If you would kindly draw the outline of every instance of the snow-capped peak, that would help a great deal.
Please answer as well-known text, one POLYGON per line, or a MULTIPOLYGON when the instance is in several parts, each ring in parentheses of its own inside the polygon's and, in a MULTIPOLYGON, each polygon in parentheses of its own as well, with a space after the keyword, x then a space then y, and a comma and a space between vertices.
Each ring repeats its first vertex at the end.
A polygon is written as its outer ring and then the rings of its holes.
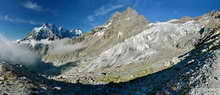
POLYGON ((80 36, 84 33, 79 29, 74 29, 69 32, 71 32, 77 36, 80 36))
POLYGON ((67 38, 73 38, 79 36, 83 35, 82 34, 82 31, 78 29, 68 30, 67 30, 63 27, 59 27, 59 29, 56 25, 50 24, 43 24, 42 26, 34 28, 31 33, 28 34, 27 37, 26 37, 22 40, 36 40, 38 41, 47 39, 50 40, 60 39, 67 38))

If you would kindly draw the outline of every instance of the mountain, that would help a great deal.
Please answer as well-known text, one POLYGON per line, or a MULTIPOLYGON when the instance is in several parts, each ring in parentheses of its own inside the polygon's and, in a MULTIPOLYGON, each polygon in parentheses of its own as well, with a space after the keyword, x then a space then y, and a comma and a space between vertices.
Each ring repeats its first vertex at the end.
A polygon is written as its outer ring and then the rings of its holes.
POLYGON ((110 48, 117 44, 122 42, 126 39, 131 37, 143 31, 143 29, 145 29, 149 21, 144 18, 144 16, 140 15, 134 10, 130 8, 128 8, 125 12, 119 13, 121 12, 117 12, 111 19, 106 22, 106 24, 99 26, 91 30, 91 32, 86 33, 82 36, 78 37, 79 38, 69 40, 63 43, 66 43, 72 45, 79 44, 77 51, 72 50, 68 50, 70 51, 68 53, 71 55, 67 57, 65 51, 64 53, 60 52, 58 54, 51 49, 51 53, 47 54, 44 59, 48 61, 53 60, 53 56, 55 58, 54 62, 57 59, 58 62, 72 60, 72 59, 76 60, 78 58, 84 58, 84 56, 91 57, 96 57, 103 52, 109 48, 110 48), (77 52, 79 49, 81 51, 77 52), (65 58, 62 56, 66 56, 66 57, 65 58), (60 59, 60 58, 64 58, 65 59, 60 59))
POLYGON ((81 34, 80 30, 69 31, 62 28, 56 28, 52 25, 44 25, 39 28, 35 28, 23 41, 27 40, 42 41, 46 39, 50 41, 50 44, 44 43, 37 46, 41 49, 35 47, 33 50, 41 53, 42 63, 40 63, 35 67, 38 71, 32 71, 34 76, 30 79, 41 78, 34 81, 45 80, 46 82, 38 83, 43 85, 44 90, 40 90, 37 87, 37 91, 47 92, 51 92, 50 94, 61 95, 63 94, 98 95, 174 95, 217 94, 220 81, 219 69, 220 45, 220 11, 214 11, 195 18, 187 17, 183 17, 179 19, 174 19, 164 22, 151 22, 134 10, 130 8, 123 12, 117 12, 103 25, 98 26, 90 31, 82 35, 81 34), (72 35, 73 31, 76 37, 72 35), (36 32, 38 29, 40 33, 36 32), (62 39, 64 38, 71 38, 69 39, 62 39), (36 35, 40 37, 32 36, 36 35))
POLYGON ((211 14, 218 14, 216 13, 207 13, 212 15, 206 15, 196 18, 184 17, 180 19, 171 20, 166 22, 161 22, 151 23, 142 16, 138 14, 134 9, 128 8, 124 13, 117 12, 106 24, 97 27, 90 32, 78 38, 66 41, 68 47, 70 46, 75 49, 69 49, 64 52, 56 52, 56 49, 51 48, 47 54, 43 57, 43 61, 53 63, 56 67, 70 62, 78 64, 77 66, 64 72, 65 73, 53 78, 56 79, 62 77, 62 81, 74 82, 77 80, 87 83, 97 83, 122 82, 126 82, 133 79, 151 74, 172 67, 181 62, 182 58, 178 57, 184 54, 186 54, 195 48, 197 48, 197 44, 205 44, 200 42, 204 36, 209 34, 210 28, 218 30, 217 26, 219 26, 219 20, 218 16, 211 14), (89 81, 82 80, 85 76, 87 79, 89 75, 89 81))
MULTIPOLYGON (((135 10, 129 8, 123 13, 118 12, 104 25, 97 27, 90 32, 78 38, 67 41, 65 42, 70 44, 66 45, 68 46, 77 47, 77 49, 68 50, 68 52, 56 52, 57 48, 54 51, 52 47, 47 54, 42 59, 47 62, 51 62, 55 65, 65 64, 67 62, 74 62, 80 60, 78 64, 83 65, 75 69, 79 69, 79 71, 93 72, 97 70, 100 70, 104 72, 108 72, 107 68, 108 69, 113 71, 117 69, 125 69, 124 72, 128 72, 125 70, 129 70, 130 65, 136 65, 137 69, 142 69, 144 70, 150 67, 154 67, 154 63, 164 68, 164 64, 171 64, 173 60, 178 60, 177 56, 189 50, 194 47, 192 40, 197 40, 200 36, 199 31, 203 28, 202 24, 196 21, 191 19, 187 20, 178 20, 178 23, 169 22, 165 22, 151 23, 143 16, 138 14, 135 10), (142 68, 144 64, 149 66, 146 68, 142 68), (162 60, 157 60, 159 58, 162 60)), ((134 74, 139 72, 133 71, 134 74)), ((130 80, 129 78, 125 78, 126 80, 130 80)), ((121 76, 120 73, 116 76, 121 76)), ((119 81, 125 81, 124 79, 119 81)))
POLYGON ((45 54, 47 52, 48 46, 49 45, 53 43, 58 40, 69 39, 75 38, 80 36, 84 34, 83 33, 80 29, 76 29, 68 30, 63 27, 57 27, 56 25, 50 24, 43 24, 42 26, 33 28, 32 32, 31 32, 25 37, 21 40, 18 40, 17 43, 19 45, 22 47, 25 47, 31 49, 31 50, 36 52, 41 55, 45 54))
POLYGON ((58 27, 52 24, 43 24, 42 26, 34 28, 31 33, 30 33, 23 39, 20 41, 29 40, 36 40, 38 41, 47 39, 48 40, 53 40, 67 38, 72 38, 82 35, 82 31, 78 29, 72 30, 67 30, 62 27, 56 28, 58 27))

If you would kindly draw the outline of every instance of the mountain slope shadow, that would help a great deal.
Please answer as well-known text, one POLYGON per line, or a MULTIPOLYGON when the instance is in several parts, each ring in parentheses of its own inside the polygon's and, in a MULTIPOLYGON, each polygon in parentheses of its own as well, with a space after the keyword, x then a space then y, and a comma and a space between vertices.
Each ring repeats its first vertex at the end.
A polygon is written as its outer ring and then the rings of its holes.
POLYGON ((51 63, 45 63, 41 61, 42 62, 38 62, 38 64, 35 64, 35 65, 31 67, 31 71, 36 72, 43 75, 50 76, 55 76, 59 75, 64 72, 68 70, 73 67, 77 66, 78 61, 70 62, 67 63, 60 66, 55 66, 51 63))

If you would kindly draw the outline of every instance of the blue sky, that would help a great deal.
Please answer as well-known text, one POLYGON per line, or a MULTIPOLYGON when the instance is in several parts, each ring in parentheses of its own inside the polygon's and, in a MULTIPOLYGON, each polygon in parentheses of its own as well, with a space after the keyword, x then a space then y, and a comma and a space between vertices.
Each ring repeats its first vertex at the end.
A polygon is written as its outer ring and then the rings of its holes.
POLYGON ((165 21, 174 18, 179 18, 183 16, 190 16, 194 17, 199 16, 212 10, 220 10, 220 0, 0 0, 0 33, 12 40, 20 39, 20 38, 24 37, 27 33, 31 31, 33 27, 39 26, 44 23, 50 23, 55 24, 58 26, 63 26, 68 29, 80 28, 84 31, 88 31, 95 26, 103 24, 107 20, 111 17, 114 12, 118 11, 122 11, 129 7, 136 9, 139 13, 143 15, 148 19, 153 22, 158 21, 165 21))

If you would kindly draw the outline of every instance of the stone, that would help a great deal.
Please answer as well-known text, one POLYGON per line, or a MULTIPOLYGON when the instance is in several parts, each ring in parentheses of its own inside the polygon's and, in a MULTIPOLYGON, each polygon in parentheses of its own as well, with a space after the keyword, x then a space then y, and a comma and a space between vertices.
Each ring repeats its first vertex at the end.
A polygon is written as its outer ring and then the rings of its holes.
POLYGON ((61 90, 61 87, 54 87, 54 89, 61 90))
POLYGON ((0 77, 0 81, 3 81, 5 79, 2 77, 0 77))
POLYGON ((6 70, 4 64, 5 63, 0 63, 0 73, 3 72, 7 71, 6 70))

